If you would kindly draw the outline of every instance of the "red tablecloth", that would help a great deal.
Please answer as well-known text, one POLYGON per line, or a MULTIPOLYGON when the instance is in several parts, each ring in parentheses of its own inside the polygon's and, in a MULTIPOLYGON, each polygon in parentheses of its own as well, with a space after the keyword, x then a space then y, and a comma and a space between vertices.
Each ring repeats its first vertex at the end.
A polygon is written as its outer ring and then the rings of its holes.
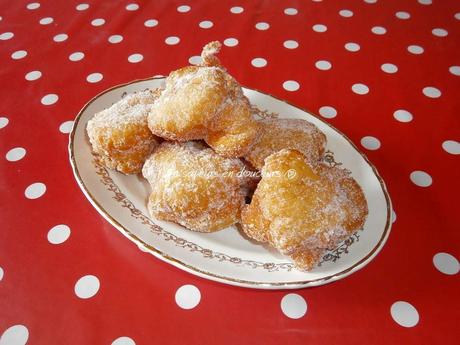
POLYGON ((42 0, 38 3, 0 0, 0 230, 0 344, 283 344, 357 344, 429 344, 459 344, 459 230, 460 44, 460 2, 455 0, 356 1, 163 1, 87 1, 87 6, 75 1, 42 0), (73 177, 67 155, 68 135, 74 116, 87 101, 105 88, 139 78, 163 74, 186 64, 212 39, 226 43, 219 57, 241 84, 267 92, 322 115, 359 145, 381 172, 388 186, 396 214, 393 229, 385 248, 369 266, 343 280, 316 288, 293 291, 261 291, 226 286, 195 277, 145 254, 108 224, 85 199, 73 177))

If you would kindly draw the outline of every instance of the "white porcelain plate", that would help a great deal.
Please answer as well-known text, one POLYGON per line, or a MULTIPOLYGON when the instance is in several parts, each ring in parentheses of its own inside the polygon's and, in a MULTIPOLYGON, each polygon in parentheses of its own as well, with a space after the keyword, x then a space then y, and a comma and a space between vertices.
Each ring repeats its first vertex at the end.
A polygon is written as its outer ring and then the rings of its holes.
POLYGON ((160 86, 164 78, 152 78, 114 87, 96 96, 81 110, 76 119, 70 137, 69 150, 70 160, 77 182, 92 205, 117 229, 142 249, 167 262, 186 271, 204 278, 228 284, 261 289, 286 289, 317 286, 341 279, 362 268, 373 259, 383 246, 390 232, 391 203, 383 181, 374 167, 349 139, 337 130, 317 117, 305 111, 264 93, 245 88, 244 92, 253 104, 262 110, 278 113, 279 117, 302 118, 314 123, 327 137, 327 149, 334 153, 328 155, 328 160, 342 163, 362 187, 368 202, 369 215, 363 229, 333 250, 325 254, 320 265, 309 272, 302 272, 295 269, 289 259, 266 247, 251 241, 242 236, 235 226, 210 234, 192 232, 176 224, 150 219, 146 208, 149 186, 140 176, 127 176, 103 168, 93 156, 85 129, 87 122, 94 114, 119 100, 123 94, 160 86))

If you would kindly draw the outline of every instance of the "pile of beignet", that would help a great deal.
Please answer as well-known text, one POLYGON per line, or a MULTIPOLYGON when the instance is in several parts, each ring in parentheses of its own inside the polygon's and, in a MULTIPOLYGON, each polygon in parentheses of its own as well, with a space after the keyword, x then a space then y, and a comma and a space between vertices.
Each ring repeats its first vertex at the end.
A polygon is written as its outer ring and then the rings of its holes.
POLYGON ((87 133, 94 152, 105 167, 127 174, 141 173, 151 186, 152 191, 148 200, 148 209, 152 217, 178 223, 191 230, 203 232, 214 232, 240 222, 242 231, 251 239, 267 243, 291 258, 300 270, 310 270, 319 262, 323 253, 363 227, 368 212, 367 203, 361 188, 346 170, 324 164, 323 159, 327 138, 316 126, 306 120, 294 119, 255 119, 253 108, 238 83, 221 65, 216 55, 221 47, 220 42, 212 42, 203 47, 201 65, 185 67, 170 73, 163 88, 132 93, 96 115, 87 123, 87 133))

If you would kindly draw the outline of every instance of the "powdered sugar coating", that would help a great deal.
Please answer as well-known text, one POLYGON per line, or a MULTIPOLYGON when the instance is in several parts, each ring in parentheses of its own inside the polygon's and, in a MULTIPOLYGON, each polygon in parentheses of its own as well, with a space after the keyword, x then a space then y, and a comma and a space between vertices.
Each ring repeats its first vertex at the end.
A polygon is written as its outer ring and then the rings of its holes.
POLYGON ((156 104, 151 110, 148 119, 149 128, 155 134, 169 140, 174 140, 183 141, 204 139, 207 133, 207 127, 226 99, 225 80, 225 73, 222 69, 215 67, 203 67, 189 66, 173 72, 167 77, 165 88, 162 92, 156 104))
POLYGON ((205 139, 208 144, 218 153, 224 156, 231 157, 241 157, 249 151, 257 141, 259 137, 259 131, 260 127, 258 123, 253 119, 248 99, 243 95, 238 85, 238 92, 230 93, 218 116, 215 117, 209 127, 207 135, 205 139))
POLYGON ((148 89, 146 90, 129 94, 124 97, 119 101, 115 103, 110 107, 95 114, 93 118, 88 123, 88 129, 92 127, 101 127, 106 126, 119 129, 126 125, 127 123, 132 124, 137 124, 142 125, 146 124, 146 119, 149 111, 155 102, 159 95, 159 90, 152 90, 148 89))
POLYGON ((217 59, 213 60, 213 54, 217 53, 220 48, 218 42, 212 42, 203 49, 206 66, 190 66, 171 72, 166 81, 166 85, 158 101, 149 114, 148 121, 149 127, 154 134, 168 140, 185 141, 203 139, 219 154, 229 157, 238 157, 244 155, 255 141, 258 134, 258 123, 252 118, 250 104, 244 95, 240 86, 220 65, 209 65, 219 63, 217 59))
POLYGON ((271 154, 284 149, 295 149, 301 152, 305 155, 308 162, 312 165, 317 165, 322 157, 324 153, 326 142, 326 137, 315 125, 305 120, 299 119, 295 119, 268 118, 259 121, 261 125, 261 134, 258 141, 252 148, 245 157, 252 165, 258 169, 262 169, 265 158, 271 154))
POLYGON ((101 162, 107 167, 111 169, 115 169, 123 173, 128 174, 138 173, 147 157, 158 144, 158 139, 155 138, 148 128, 147 123, 147 116, 151 108, 160 94, 158 90, 145 90, 128 95, 110 107, 95 114, 93 118, 89 120, 86 129, 93 150, 99 157, 101 162))
POLYGON ((366 199, 360 187, 353 178, 349 176, 347 171, 341 168, 322 165, 312 168, 308 163, 304 155, 298 151, 284 149, 267 157, 262 172, 262 179, 255 192, 251 204, 245 207, 242 214, 242 221, 243 229, 248 236, 262 242, 268 242, 282 253, 291 257, 298 268, 308 270, 314 267, 318 262, 321 256, 326 250, 334 247, 363 226, 368 212, 366 199))
POLYGON ((217 57, 216 55, 220 52, 222 45, 219 41, 214 41, 209 43, 204 46, 202 51, 201 56, 203 62, 203 66, 219 66, 221 65, 220 61, 217 57))
POLYGON ((238 221, 245 197, 239 172, 244 168, 243 163, 238 159, 225 158, 217 154, 211 149, 197 142, 178 143, 174 142, 163 142, 146 161, 142 170, 144 176, 149 182, 152 188, 152 192, 149 198, 148 207, 152 217, 175 222, 195 231, 206 232, 216 231, 234 224, 238 221))

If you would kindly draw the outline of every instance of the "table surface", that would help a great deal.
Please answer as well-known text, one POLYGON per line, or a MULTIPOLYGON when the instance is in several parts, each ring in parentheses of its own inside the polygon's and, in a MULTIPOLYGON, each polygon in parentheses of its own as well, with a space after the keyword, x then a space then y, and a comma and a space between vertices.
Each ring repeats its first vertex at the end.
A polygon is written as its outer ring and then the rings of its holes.
POLYGON ((460 231, 458 219, 460 110, 460 2, 455 0, 353 1, 162 1, 87 1, 87 6, 71 1, 41 0, 38 4, 21 1, 0 1, 0 196, 0 344, 177 344, 264 344, 351 343, 458 344, 460 231), (383 251, 364 269, 340 281, 320 287, 293 291, 263 291, 232 287, 201 279, 171 266, 143 252, 106 222, 83 196, 73 177, 67 155, 68 133, 79 109, 96 94, 114 85, 154 75, 165 74, 189 63, 192 56, 199 55, 202 46, 213 39, 225 42, 220 57, 232 75, 245 85, 277 96, 320 115, 349 136, 375 164, 385 180, 394 205, 393 229, 383 251))

